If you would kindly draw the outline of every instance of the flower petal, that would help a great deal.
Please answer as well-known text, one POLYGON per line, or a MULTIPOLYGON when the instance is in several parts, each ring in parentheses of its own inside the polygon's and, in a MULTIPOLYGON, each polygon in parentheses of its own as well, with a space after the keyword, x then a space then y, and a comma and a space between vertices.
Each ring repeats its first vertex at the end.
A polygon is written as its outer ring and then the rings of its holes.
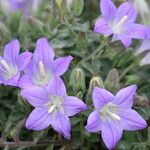
POLYGON ((124 124, 124 130, 131 131, 133 131, 145 128, 147 127, 147 123, 146 122, 135 110, 131 109, 125 109, 121 111, 120 112, 119 116, 120 114, 122 124, 124 124))
POLYGON ((57 58, 54 62, 54 70, 55 74, 59 76, 60 75, 64 74, 68 69, 70 63, 73 58, 70 56, 65 57, 57 58))
POLYGON ((107 22, 102 18, 101 18, 97 20, 95 24, 94 31, 94 32, 103 34, 107 36, 111 35, 112 33, 112 32, 107 22))
POLYGON ((146 26, 138 24, 132 24, 126 32, 126 33, 130 38, 137 39, 145 39, 147 35, 148 28, 146 26))
POLYGON ((93 103, 96 109, 100 109, 101 108, 107 103, 113 100, 114 96, 113 94, 106 90, 101 88, 95 87, 97 88, 94 88, 92 97, 93 99, 93 103))
POLYGON ((63 103, 63 105, 65 109, 66 114, 69 116, 73 116, 81 111, 85 110, 87 107, 83 101, 78 99, 79 98, 77 98, 73 96, 68 96, 66 97, 65 98, 65 99, 63 103))
POLYGON ((52 48, 48 42, 49 41, 45 38, 42 38, 38 40, 36 44, 36 48, 33 56, 33 62, 35 62, 35 64, 39 64, 39 63, 41 60, 44 64, 46 68, 50 68, 51 66, 51 64, 54 58, 54 52, 52 48))
POLYGON ((140 64, 141 66, 145 65, 149 65, 150 63, 150 52, 148 52, 141 61, 140 64))
POLYGON ((150 39, 146 39, 148 40, 143 40, 140 45, 137 49, 136 51, 136 55, 137 55, 146 51, 149 51, 150 49, 150 39))
POLYGON ((100 5, 100 7, 102 15, 106 21, 112 21, 114 19, 117 12, 117 8, 116 7, 111 0, 101 0, 100 5))
POLYGON ((137 13, 132 5, 132 4, 129 3, 129 2, 125 2, 119 6, 116 17, 115 22, 118 22, 125 16, 129 17, 128 18, 126 22, 128 24, 132 23, 136 20, 137 14, 137 13))
POLYGON ((94 111, 90 114, 88 118, 86 127, 85 127, 87 131, 92 132, 97 132, 101 130, 102 124, 100 117, 100 113, 96 110, 94 111))
POLYGON ((48 100, 48 96, 45 90, 43 89, 45 88, 35 86, 31 86, 33 87, 30 87, 21 91, 21 96, 27 100, 31 105, 35 107, 39 107, 44 106, 44 105, 48 100))
POLYGON ((18 73, 12 77, 8 80, 4 82, 4 86, 5 85, 18 86, 18 82, 20 77, 20 73, 18 73))
POLYGON ((46 90, 49 94, 54 95, 62 96, 66 96, 66 88, 64 84, 62 79, 60 77, 54 76, 56 77, 53 77, 49 83, 46 88, 46 90))
POLYGON ((130 86, 129 86, 120 90, 116 95, 113 101, 113 103, 116 103, 114 104, 119 105, 119 107, 127 108, 131 108, 133 104, 133 98, 135 94, 137 87, 136 85, 132 85, 130 86))
POLYGON ((131 37, 130 37, 126 34, 120 34, 122 35, 117 35, 117 38, 121 40, 121 41, 125 47, 129 47, 131 45, 132 41, 131 37))
POLYGON ((27 51, 25 52, 20 55, 19 56, 17 59, 18 64, 20 72, 21 71, 28 65, 28 64, 31 59, 32 55, 32 53, 27 51))
POLYGON ((107 148, 111 150, 111 149, 115 148, 115 147, 121 138, 123 131, 123 130, 119 124, 112 120, 111 122, 107 122, 103 123, 102 128, 102 138, 104 142, 107 147, 107 148))
POLYGON ((67 116, 60 111, 57 111, 53 117, 52 118, 51 126, 53 127, 55 131, 56 131, 63 135, 66 139, 70 139, 71 135, 70 136, 71 125, 70 121, 68 117, 69 116, 67 116))
POLYGON ((20 50, 19 41, 16 39, 13 40, 5 46, 4 51, 4 58, 7 59, 12 66, 16 66, 16 62, 17 64, 16 60, 19 54, 19 48, 20 50))
POLYGON ((25 75, 22 76, 19 80, 18 85, 21 89, 25 89, 36 85, 32 82, 32 81, 30 77, 30 76, 25 74, 25 75))
POLYGON ((49 114, 47 109, 42 107, 41 108, 39 107, 35 109, 34 109, 29 116, 26 122, 26 125, 25 125, 27 129, 31 130, 35 130, 37 131, 45 129, 50 125, 51 121, 51 119, 50 114, 49 114))

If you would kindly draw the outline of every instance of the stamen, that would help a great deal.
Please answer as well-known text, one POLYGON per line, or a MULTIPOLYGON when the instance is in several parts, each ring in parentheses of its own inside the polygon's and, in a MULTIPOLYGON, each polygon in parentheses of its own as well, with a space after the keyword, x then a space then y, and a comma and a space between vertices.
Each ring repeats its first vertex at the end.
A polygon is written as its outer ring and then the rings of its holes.
POLYGON ((44 65, 42 61, 40 61, 39 64, 39 68, 40 74, 42 78, 47 78, 46 70, 45 69, 44 65))
POLYGON ((51 113, 55 110, 56 106, 54 105, 52 105, 48 111, 48 113, 51 113))
POLYGON ((126 16, 122 17, 122 18, 116 26, 115 28, 117 29, 122 27, 123 24, 127 21, 128 17, 129 16, 126 16))
POLYGON ((121 119, 119 115, 116 114, 109 111, 107 112, 109 116, 110 115, 114 120, 119 121, 121 120, 119 119, 121 119))
POLYGON ((11 69, 10 68, 6 62, 7 61, 1 60, 0 62, 6 70, 8 73, 9 73, 11 69))

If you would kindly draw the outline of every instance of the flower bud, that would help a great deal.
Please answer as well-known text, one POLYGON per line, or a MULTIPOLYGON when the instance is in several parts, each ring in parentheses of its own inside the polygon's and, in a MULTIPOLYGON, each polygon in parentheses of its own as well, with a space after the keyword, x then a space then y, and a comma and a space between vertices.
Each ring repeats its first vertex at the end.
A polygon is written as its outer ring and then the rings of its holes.
POLYGON ((77 16, 78 16, 82 13, 84 5, 84 0, 71 0, 73 1, 69 1, 68 5, 69 3, 69 8, 72 13, 77 16))
POLYGON ((62 4, 62 0, 57 0, 55 1, 58 8, 61 9, 62 4))
POLYGON ((66 0, 67 5, 68 9, 69 12, 71 9, 72 4, 73 0, 66 0))
POLYGON ((84 92, 85 90, 85 75, 82 69, 80 68, 75 68, 71 73, 70 79, 70 83, 69 83, 72 88, 74 92, 75 93, 76 93, 80 90, 84 92))
POLYGON ((92 93, 94 88, 97 87, 104 88, 103 82, 101 78, 97 76, 95 77, 94 77, 91 79, 88 93, 90 96, 92 93))
POLYGON ((114 93, 116 93, 119 89, 120 85, 119 84, 119 75, 117 70, 115 69, 111 69, 113 70, 110 70, 105 81, 105 88, 110 91, 114 93))
POLYGON ((27 19, 29 25, 31 29, 35 29, 34 28, 39 30, 43 30, 42 29, 44 25, 45 24, 38 19, 32 16, 28 16, 27 19))
POLYGON ((140 96, 136 95, 134 99, 134 106, 138 106, 144 108, 150 107, 149 106, 150 104, 148 98, 145 96, 140 96))

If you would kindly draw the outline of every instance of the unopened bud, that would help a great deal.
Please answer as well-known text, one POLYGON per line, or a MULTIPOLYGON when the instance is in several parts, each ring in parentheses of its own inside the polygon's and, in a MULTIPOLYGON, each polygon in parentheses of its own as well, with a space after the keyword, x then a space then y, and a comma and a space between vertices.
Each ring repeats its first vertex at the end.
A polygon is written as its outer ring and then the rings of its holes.
POLYGON ((32 16, 28 16, 26 17, 29 25, 31 29, 42 30, 44 25, 45 24, 38 19, 32 16))
POLYGON ((67 5, 69 12, 71 9, 71 8, 73 0, 66 0, 67 5))
POLYGON ((93 91, 94 88, 97 87, 104 88, 104 86, 103 82, 101 78, 97 76, 98 77, 93 77, 90 82, 90 84, 88 94, 91 95, 93 91))
POLYGON ((114 93, 116 93, 119 89, 120 85, 119 84, 119 75, 117 70, 115 69, 111 69, 113 70, 110 70, 105 81, 105 88, 110 91, 114 93))
POLYGON ((71 6, 70 4, 70 11, 73 12, 74 15, 78 16, 82 13, 84 5, 84 0, 74 0, 70 2, 71 6))
POLYGON ((85 90, 85 75, 82 69, 80 68, 76 68, 71 72, 70 81, 70 85, 75 93, 76 93, 80 90, 84 92, 85 90))
POLYGON ((56 0, 56 4, 59 9, 61 9, 62 4, 62 0, 56 0))
POLYGON ((145 96, 137 96, 139 95, 135 96, 134 101, 134 106, 138 106, 144 108, 145 108, 149 107, 150 103, 149 104, 149 99, 145 96))

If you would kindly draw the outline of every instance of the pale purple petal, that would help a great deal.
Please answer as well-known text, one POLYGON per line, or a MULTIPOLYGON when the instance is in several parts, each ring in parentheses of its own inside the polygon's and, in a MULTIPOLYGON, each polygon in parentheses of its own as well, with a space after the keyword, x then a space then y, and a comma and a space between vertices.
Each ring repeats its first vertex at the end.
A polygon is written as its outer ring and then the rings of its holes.
POLYGON ((105 104, 113 100, 114 96, 113 94, 106 90, 101 88, 96 87, 95 89, 94 87, 92 98, 93 96, 93 103, 95 108, 98 109, 102 108, 105 104))
POLYGON ((54 129, 55 130, 61 134, 67 139, 70 139, 71 135, 70 136, 71 125, 70 121, 67 115, 66 115, 62 112, 61 111, 57 111, 54 115, 54 117, 52 117, 52 120, 51 125, 54 129))
POLYGON ((119 105, 119 107, 127 108, 131 108, 133 104, 133 98, 135 94, 137 87, 136 85, 132 85, 130 86, 129 86, 120 90, 116 95, 113 101, 113 103, 116 103, 114 104, 119 105))
POLYGON ((66 88, 64 84, 62 79, 60 77, 54 76, 56 77, 53 77, 49 83, 46 88, 46 90, 49 94, 54 95, 62 96, 66 96, 66 88))
POLYGON ((4 58, 9 61, 9 62, 12 66, 16 66, 16 62, 17 64, 16 60, 19 54, 19 48, 20 50, 19 42, 16 38, 15 40, 13 40, 5 46, 4 51, 4 58))
POLYGON ((131 25, 130 26, 129 28, 126 32, 126 33, 130 38, 137 39, 145 39, 147 35, 147 29, 148 31, 147 27, 143 26, 145 25, 135 24, 135 23, 131 25))
POLYGON ((121 35, 117 35, 117 38, 121 40, 121 41, 125 47, 129 47, 131 45, 132 41, 131 37, 130 37, 126 34, 119 34, 121 35))
POLYGON ((77 97, 72 96, 69 96, 65 97, 63 104, 65 111, 65 113, 69 116, 73 116, 81 111, 85 110, 87 107, 83 101, 78 99, 77 97))
POLYGON ((49 41, 45 38, 42 38, 38 40, 36 44, 36 48, 33 56, 33 62, 37 64, 39 64, 40 61, 42 61, 47 69, 53 66, 50 65, 52 65, 51 63, 53 62, 54 56, 54 51, 48 42, 49 41))
POLYGON ((120 114, 122 124, 124 124, 124 130, 131 131, 133 131, 146 128, 147 127, 147 123, 146 122, 135 110, 129 109, 122 109, 124 110, 120 111, 119 116, 120 114))
POLYGON ((33 87, 30 87, 26 89, 22 90, 20 95, 28 101, 32 106, 37 107, 41 107, 43 106, 49 101, 48 96, 45 90, 43 89, 45 88, 35 86, 31 86, 33 87))
POLYGON ((112 33, 112 31, 107 22, 102 18, 101 18, 97 20, 94 27, 94 32, 103 34, 107 36, 111 35, 112 33))
POLYGON ((111 21, 115 18, 117 12, 117 8, 116 7, 111 0, 101 0, 100 5, 100 7, 102 15, 106 21, 110 22, 111 21))
POLYGON ((4 81, 4 85, 7 85, 18 86, 18 82, 20 77, 20 73, 18 73, 6 81, 4 81))
POLYGON ((140 45, 137 49, 136 53, 137 55, 141 53, 146 51, 150 51, 150 39, 146 39, 148 40, 143 40, 140 45))
POLYGON ((51 118, 49 112, 48 114, 48 110, 42 107, 37 107, 39 108, 35 108, 31 113, 28 118, 26 122, 26 125, 25 125, 27 129, 31 130, 35 130, 37 131, 45 129, 49 126, 51 122, 51 118))
POLYGON ((132 23, 136 20, 137 14, 134 8, 130 3, 126 2, 125 2, 119 6, 116 17, 115 22, 118 22, 125 16, 129 17, 128 18, 126 22, 126 24, 128 24, 132 23))
POLYGON ((102 126, 102 122, 100 118, 100 112, 96 110, 94 111, 90 114, 88 118, 86 127, 85 127, 87 131, 92 132, 96 132, 100 131, 102 126))
POLYGON ((102 127, 101 131, 102 129, 102 138, 107 148, 110 149, 110 150, 115 148, 115 147, 118 143, 122 136, 123 132, 123 130, 120 125, 116 122, 112 120, 112 121, 107 122, 103 123, 102 127))
POLYGON ((25 74, 25 75, 22 76, 19 80, 18 85, 21 89, 25 89, 36 85, 32 82, 31 77, 31 76, 25 74))
POLYGON ((59 76, 65 73, 68 69, 70 63, 73 58, 70 56, 66 56, 68 57, 63 57, 57 58, 54 62, 54 73, 59 76))
POLYGON ((145 65, 149 65, 150 63, 150 52, 148 52, 141 61, 140 64, 141 66, 145 65))
POLYGON ((17 57, 17 61, 19 68, 19 70, 22 71, 28 64, 31 59, 32 55, 32 53, 27 51, 19 55, 18 59, 17 57))

